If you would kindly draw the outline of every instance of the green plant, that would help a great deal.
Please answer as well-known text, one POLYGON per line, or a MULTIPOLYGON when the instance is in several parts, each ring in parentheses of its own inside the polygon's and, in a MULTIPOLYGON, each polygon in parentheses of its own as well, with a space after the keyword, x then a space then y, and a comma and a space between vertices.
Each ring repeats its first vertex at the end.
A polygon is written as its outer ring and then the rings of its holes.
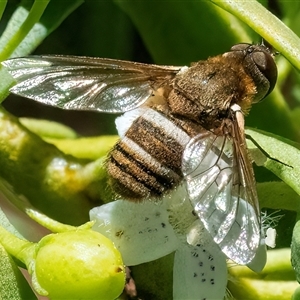
MULTIPOLYGON (((300 41, 296 34, 300 33, 300 6, 299 2, 274 1, 274 8, 287 27, 257 1, 156 1, 122 1, 117 0, 100 3, 86 2, 89 18, 82 21, 83 40, 93 49, 80 54, 96 53, 100 56, 109 56, 112 52, 118 58, 135 59, 130 46, 135 37, 134 27, 138 30, 144 44, 155 63, 181 65, 227 51, 231 45, 240 42, 261 42, 258 34, 273 46, 280 54, 277 59, 279 74, 277 86, 272 94, 260 104, 254 106, 246 120, 247 125, 264 131, 249 128, 247 132, 269 155, 282 163, 263 157, 263 167, 255 168, 259 198, 261 207, 276 210, 285 210, 279 214, 287 215, 278 225, 278 248, 288 248, 292 237, 292 260, 299 281, 298 256, 298 230, 296 225, 293 234, 288 228, 293 226, 298 219, 300 187, 299 144, 300 140, 299 105, 299 74, 291 67, 300 68, 300 41), (112 28, 114 34, 104 34, 104 26, 99 28, 98 20, 112 28), (86 23, 91 26, 92 37, 83 27, 86 23)), ((73 131, 55 123, 41 123, 37 120, 30 122, 14 117, 1 107, 0 116, 0 175, 2 179, 2 192, 15 205, 24 210, 29 204, 15 195, 23 195, 32 206, 55 219, 68 224, 77 225, 87 222, 90 208, 112 201, 112 195, 106 183, 106 174, 102 164, 106 154, 117 138, 110 136, 82 139, 73 131)), ((39 43, 58 26, 61 22, 82 1, 53 1, 35 1, 29 14, 28 9, 30 3, 24 2, 12 18, 11 24, 0 39, 0 59, 4 60, 10 56, 22 56, 30 54, 39 43), (28 34, 33 25, 36 29, 28 34), (21 42, 27 34, 27 40, 21 42)), ((232 268, 229 287, 232 294, 238 299, 289 299, 297 285, 289 260, 289 250, 272 250, 272 259, 265 270, 257 275, 238 267, 232 268)), ((167 256, 158 263, 152 262, 132 268, 138 289, 146 299, 168 299, 172 293, 172 275, 173 256, 167 256), (154 275, 161 271, 161 264, 165 267, 162 277, 154 275), (165 289, 159 289, 162 280, 165 284, 165 289), (155 274, 149 279, 144 273, 151 274, 155 274)), ((0 99, 4 100, 13 81, 3 67, 0 71, 0 99)), ((179 249, 175 240, 168 252, 179 249)), ((0 1, 0 12, 4 12, 5 2, 0 1)), ((249 147, 255 150, 255 146, 249 142, 249 147)), ((54 52, 60 45, 54 44, 54 52)))

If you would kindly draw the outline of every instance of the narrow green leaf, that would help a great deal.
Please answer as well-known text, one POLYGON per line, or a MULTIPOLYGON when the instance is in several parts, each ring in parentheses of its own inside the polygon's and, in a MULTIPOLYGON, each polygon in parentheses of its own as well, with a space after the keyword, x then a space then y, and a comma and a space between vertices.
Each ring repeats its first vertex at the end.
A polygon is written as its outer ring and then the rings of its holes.
POLYGON ((300 40, 298 36, 279 19, 255 0, 241 1, 225 1, 211 0, 211 2, 231 13, 247 24, 274 47, 292 63, 296 67, 300 70, 300 40))
POLYGON ((93 137, 86 137, 74 139, 58 139, 50 138, 44 139, 48 142, 55 145, 55 146, 66 154, 69 154, 75 157, 85 159, 95 160, 100 158, 106 155, 113 147, 116 143, 119 138, 118 136, 109 136, 103 135, 105 136, 93 137))
POLYGON ((280 11, 280 15, 283 22, 299 36, 300 30, 300 2, 298 1, 278 1, 278 10, 280 11))
POLYGON ((0 61, 7 59, 9 57, 25 56, 31 53, 45 38, 49 34, 60 25, 63 20, 75 9, 83 2, 83 0, 69 1, 60 1, 56 0, 52 1, 48 7, 47 5, 50 0, 36 0, 31 8, 27 6, 20 6, 14 13, 8 23, 7 26, 0 39, 0 61))
POLYGON ((26 300, 37 299, 37 298, 30 287, 28 283, 9 254, 6 251, 2 245, 0 245, 0 296, 1 300, 26 300))
POLYGON ((19 118, 20 123, 28 129, 38 135, 44 138, 68 139, 73 139, 77 137, 77 133, 71 128, 63 124, 53 121, 37 119, 29 118, 19 118))
POLYGON ((46 141, 56 146, 60 150, 66 154, 69 154, 75 157, 84 159, 95 160, 104 156, 110 151, 119 138, 118 136, 110 136, 84 137, 78 137, 74 130, 60 123, 55 122, 46 120, 41 120, 25 118, 20 118, 19 121, 28 129, 34 133, 42 137, 46 141))
POLYGON ((27 11, 21 7, 17 10, 10 21, 11 27, 11 31, 5 31, 6 36, 7 40, 4 40, 4 44, 2 41, 2 47, 0 55, 0 62, 10 57, 15 51, 17 47, 23 40, 33 28, 39 20, 50 0, 46 0, 42 1, 40 0, 36 0, 33 5, 30 11, 27 14, 27 11))
MULTIPOLYGON (((280 178, 287 184, 300 196, 300 149, 300 145, 296 143, 275 135, 273 134, 258 130, 251 129, 247 129, 246 133, 253 138, 258 145, 269 155, 264 164, 264 166, 280 178), (273 160, 276 159, 277 161, 273 160)), ((253 144, 249 143, 249 148, 253 148, 253 144)))

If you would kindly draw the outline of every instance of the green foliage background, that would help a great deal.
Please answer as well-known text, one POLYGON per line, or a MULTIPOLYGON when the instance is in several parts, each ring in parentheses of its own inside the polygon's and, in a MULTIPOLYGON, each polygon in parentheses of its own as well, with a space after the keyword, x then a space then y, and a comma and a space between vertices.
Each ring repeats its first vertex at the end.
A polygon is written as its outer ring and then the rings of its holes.
MULTIPOLYGON (((184 65, 227 51, 233 44, 241 42, 261 42, 261 36, 280 52, 277 58, 279 73, 277 88, 262 103, 255 105, 246 120, 246 125, 266 132, 250 132, 259 142, 263 149, 273 157, 287 164, 279 164, 270 160, 261 167, 255 167, 258 191, 262 207, 273 210, 284 209, 279 213, 284 216, 279 223, 277 243, 278 247, 288 247, 291 242, 293 229, 299 210, 299 185, 300 101, 299 71, 300 61, 300 40, 295 34, 300 34, 300 1, 259 1, 288 26, 284 26, 255 1, 166 1, 126 0, 84 1, 69 1, 51 0, 40 21, 51 34, 35 49, 35 54, 67 54, 105 57, 161 64, 184 65), (282 147, 275 147, 281 141, 285 142, 282 147), (67 17, 78 5, 79 7, 67 17), (220 7, 230 11, 234 16, 220 7)), ((4 108, 15 116, 54 120, 72 127, 79 135, 92 136, 116 133, 114 123, 115 116, 88 112, 63 111, 55 108, 44 106, 26 99, 9 96, 3 103, 4 108)), ((88 198, 106 200, 112 195, 106 190, 102 193, 97 190, 105 185, 105 175, 100 167, 102 161, 95 160, 94 154, 85 141, 75 140, 76 146, 69 141, 64 146, 64 152, 75 156, 74 161, 84 167, 87 162, 95 161, 90 183, 87 189, 88 198), (75 154, 69 152, 75 147, 80 148, 75 154), (97 174, 98 181, 94 180, 97 174)), ((77 214, 80 210, 74 203, 81 204, 82 199, 64 187, 63 191, 64 197, 76 197, 71 209, 50 189, 47 205, 32 200, 34 205, 47 211, 53 216, 62 220, 67 211, 67 221, 71 223, 89 218, 85 213, 79 218, 77 214), (60 214, 54 215, 58 205, 62 209, 60 214)), ((8 1, 0 25, 2 32, 7 22, 18 5, 20 1, 8 1)), ((33 135, 29 135, 32 154, 38 149, 46 149, 50 157, 55 151, 51 146, 46 146, 33 135)), ((31 172, 35 173, 34 169, 28 168, 23 161, 24 168, 13 168, 18 174, 13 174, 17 179, 7 176, 4 170, 0 174, 11 183, 20 181, 19 174, 31 172)), ((26 179, 23 187, 18 187, 20 192, 33 196, 33 187, 26 188, 26 179)), ((27 161, 29 156, 34 161, 42 158, 37 154, 31 157, 29 152, 24 156, 27 161)), ((103 144, 93 147, 101 153, 96 158, 100 158, 105 154, 99 150, 103 148, 103 144)), ((30 8, 34 1, 21 1, 24 7, 30 8)), ((17 120, 6 116, 8 123, 19 124, 17 120)), ((40 186, 37 199, 46 191, 40 186)), ((90 203, 82 209, 86 213, 90 207, 90 203)), ((296 250, 293 261, 299 261, 296 250)), ((17 131, 24 129, 19 125, 17 131)), ((112 145, 113 141, 103 143, 112 145)), ((32 125, 27 126, 34 132, 32 125)), ((165 297, 156 295, 156 299, 165 297)), ((294 249, 298 250, 296 241, 294 249)), ((96 142, 89 139, 89 143, 96 142)), ((81 183, 87 179, 83 178, 81 183)))

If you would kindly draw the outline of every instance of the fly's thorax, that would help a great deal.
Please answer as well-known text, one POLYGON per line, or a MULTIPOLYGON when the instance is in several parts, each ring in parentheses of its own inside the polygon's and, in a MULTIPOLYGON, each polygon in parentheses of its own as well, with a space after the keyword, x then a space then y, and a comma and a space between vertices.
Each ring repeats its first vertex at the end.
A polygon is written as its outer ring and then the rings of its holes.
POLYGON ((218 56, 205 61, 201 61, 194 64, 185 72, 174 78, 173 85, 173 89, 170 93, 168 99, 169 106, 174 114, 182 115, 201 123, 208 129, 208 127, 215 127, 214 122, 221 118, 228 118, 231 105, 240 101, 240 99, 244 99, 247 104, 244 108, 251 104, 250 98, 256 93, 255 87, 253 82, 240 66, 233 64, 231 60, 226 59, 222 56, 218 56), (247 102, 249 98, 249 104, 247 102))
POLYGON ((191 67, 179 72, 173 80, 173 90, 171 91, 167 100, 171 110, 175 114, 182 115, 197 121, 204 125, 208 129, 215 127, 214 122, 221 119, 230 117, 230 107, 234 104, 238 104, 246 115, 252 104, 262 100, 273 88, 275 84, 277 76, 277 69, 272 55, 266 47, 262 45, 239 44, 233 47, 230 52, 195 63, 191 67))

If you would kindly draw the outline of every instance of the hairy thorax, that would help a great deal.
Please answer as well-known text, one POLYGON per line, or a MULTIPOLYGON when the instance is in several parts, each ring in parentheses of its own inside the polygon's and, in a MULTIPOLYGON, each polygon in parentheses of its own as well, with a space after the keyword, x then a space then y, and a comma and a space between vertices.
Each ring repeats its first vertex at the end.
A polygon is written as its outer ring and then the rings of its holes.
POLYGON ((230 59, 226 59, 222 56, 218 56, 204 61, 200 61, 194 64, 189 68, 179 73, 173 80, 173 87, 168 96, 167 101, 171 111, 175 115, 183 116, 198 122, 207 129, 215 128, 219 126, 221 120, 229 117, 231 104, 237 103, 245 114, 249 110, 253 97, 256 93, 255 84, 251 78, 240 65, 230 59))

